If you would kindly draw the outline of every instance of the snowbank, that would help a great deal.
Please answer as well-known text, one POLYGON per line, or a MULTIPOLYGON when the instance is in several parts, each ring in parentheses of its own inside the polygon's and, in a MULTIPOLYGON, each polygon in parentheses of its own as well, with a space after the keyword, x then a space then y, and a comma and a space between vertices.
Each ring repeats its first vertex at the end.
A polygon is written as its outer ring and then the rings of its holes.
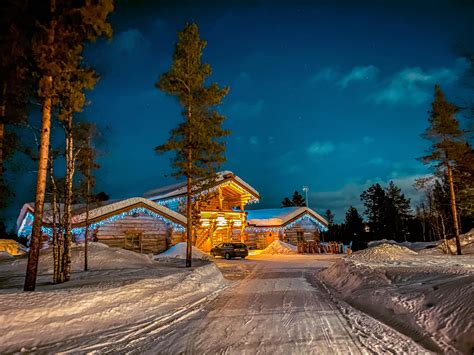
MULTIPOLYGON (((169 258, 186 259, 186 250, 187 242, 182 242, 173 246, 164 252, 159 254, 155 256, 155 259, 164 259, 169 258)), ((210 260, 210 256, 193 246, 192 249, 192 258, 195 259, 206 260, 210 260)))
POLYGON ((260 254, 296 254, 297 252, 297 247, 291 244, 283 242, 280 240, 275 240, 263 250, 260 254))
POLYGON ((406 247, 395 244, 388 244, 384 243, 386 244, 381 244, 374 247, 361 250, 349 255, 348 258, 361 260, 366 261, 377 261, 391 259, 397 259, 401 257, 412 255, 416 255, 417 253, 411 250, 406 247))
MULTIPOLYGON (((456 254, 457 250, 456 249, 456 242, 455 238, 447 239, 446 243, 444 240, 440 241, 439 242, 436 248, 427 249, 420 252, 426 254, 434 255, 447 254, 456 254)), ((460 235, 460 242, 463 255, 470 255, 474 254, 474 229, 470 229, 472 230, 467 233, 460 235)))
POLYGON ((381 239, 383 240, 380 240, 372 241, 368 243, 368 247, 374 247, 381 244, 391 244, 403 246, 418 252, 418 251, 438 246, 441 242, 442 241, 422 242, 397 242, 393 240, 381 239))
POLYGON ((346 302, 378 319, 413 339, 430 351, 441 353, 471 353, 474 346, 474 321, 472 317, 474 313, 474 258, 467 256, 456 257, 450 256, 435 256, 417 253, 397 245, 383 244, 376 247, 357 252, 340 260, 319 274, 322 280, 333 288, 346 302))
POLYGON ((5 252, 9 254, 14 256, 18 255, 22 255, 26 253, 28 250, 26 247, 19 243, 14 240, 8 239, 0 239, 0 252, 5 252))
MULTIPOLYGON (((88 265, 91 270, 102 270, 122 268, 132 268, 150 266, 154 261, 147 255, 119 248, 111 248, 104 244, 92 242, 88 244, 88 265)), ((41 250, 38 267, 39 274, 49 274, 53 273, 53 250, 50 248, 41 250)), ((71 257, 72 272, 84 270, 84 246, 80 244, 72 246, 71 257)), ((16 258, 9 264, 4 264, 0 265, 0 272, 23 272, 26 270, 27 256, 20 258, 16 258)))
MULTIPOLYGON (((162 329, 170 324, 174 320, 188 315, 191 310, 207 302, 228 284, 217 267, 212 263, 207 263, 202 267, 186 268, 155 262, 150 257, 121 249, 111 248, 99 243, 91 243, 89 257, 91 272, 74 272, 71 281, 57 285, 50 285, 51 274, 40 274, 36 292, 23 293, 24 267, 19 274, 18 257, 0 261, 0 353, 17 352, 21 350, 45 353, 68 352, 83 353, 94 352, 94 348, 118 342, 127 342, 130 336, 149 335, 156 329, 162 329)), ((73 268, 82 267, 80 250, 77 246, 73 251, 73 268)), ((45 263, 51 256, 50 251, 43 251, 39 261, 44 271, 49 268, 45 263)), ((20 257, 24 263, 27 257, 20 257)))

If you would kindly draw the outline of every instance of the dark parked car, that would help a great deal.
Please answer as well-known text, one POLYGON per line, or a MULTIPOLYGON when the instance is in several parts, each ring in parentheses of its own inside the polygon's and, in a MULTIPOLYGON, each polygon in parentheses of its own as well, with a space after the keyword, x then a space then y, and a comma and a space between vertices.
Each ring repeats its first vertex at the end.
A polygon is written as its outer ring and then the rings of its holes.
POLYGON ((222 243, 210 249, 210 254, 215 257, 216 256, 220 256, 226 259, 230 259, 232 258, 239 257, 243 259, 248 256, 248 248, 245 244, 241 243, 222 243))

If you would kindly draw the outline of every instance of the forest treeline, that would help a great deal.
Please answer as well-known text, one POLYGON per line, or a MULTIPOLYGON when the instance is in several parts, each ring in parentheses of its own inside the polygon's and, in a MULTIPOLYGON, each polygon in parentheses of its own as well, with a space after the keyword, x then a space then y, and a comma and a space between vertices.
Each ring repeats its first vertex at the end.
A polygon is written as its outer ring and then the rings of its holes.
POLYGON ((431 110, 429 111, 428 126, 422 136, 431 142, 431 148, 419 160, 428 165, 434 174, 417 180, 414 186, 422 192, 423 198, 414 205, 392 181, 385 188, 377 183, 372 185, 359 196, 365 208, 361 215, 352 205, 347 211, 343 223, 338 224, 334 223, 334 215, 330 209, 325 212, 325 217, 329 223, 329 230, 322 235, 325 239, 346 242, 363 243, 378 239, 390 239, 401 242, 406 241, 432 241, 444 239, 456 238, 457 253, 461 254, 459 235, 474 227, 474 152, 470 141, 472 130, 462 129, 457 116, 461 109, 447 100, 439 85, 436 85, 431 110))

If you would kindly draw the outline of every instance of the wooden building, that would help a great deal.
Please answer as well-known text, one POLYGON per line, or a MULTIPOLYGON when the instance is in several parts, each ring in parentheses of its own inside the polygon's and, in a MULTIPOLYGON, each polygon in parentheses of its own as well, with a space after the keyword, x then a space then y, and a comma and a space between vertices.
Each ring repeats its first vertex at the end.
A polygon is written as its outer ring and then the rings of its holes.
MULTIPOLYGON (((193 243, 203 251, 208 251, 214 246, 222 242, 239 241, 246 243, 250 248, 263 249, 277 238, 296 245, 298 241, 319 240, 319 234, 327 228, 327 221, 314 211, 306 207, 246 210, 248 205, 259 201, 260 195, 254 188, 230 171, 219 172, 213 184, 205 189, 196 189, 192 195, 196 203, 198 219, 195 224, 193 243)), ((186 183, 184 182, 153 190, 140 197, 117 201, 107 201, 91 210, 89 218, 89 228, 95 240, 111 246, 123 248, 145 253, 159 253, 179 242, 185 241, 186 213, 186 183)), ((30 236, 33 218, 34 204, 25 204, 18 219, 18 235, 30 236)), ((84 206, 76 205, 73 211, 73 233, 77 239, 83 238, 85 227, 85 215, 84 206)), ((52 219, 50 206, 46 204, 43 223, 44 240, 47 245, 53 232, 51 228, 52 219)))
MULTIPOLYGON (((195 198, 204 196, 203 202, 198 202, 199 218, 195 232, 196 238, 195 245, 205 251, 222 242, 241 241, 253 248, 263 249, 276 239, 281 239, 296 245, 298 240, 319 240, 319 234, 327 228, 327 221, 314 211, 306 207, 295 207, 270 209, 244 210, 251 203, 258 202, 260 197, 256 190, 229 170, 219 173, 214 185, 207 190, 194 192, 195 198)), ((185 215, 186 189, 185 182, 153 190, 144 195, 149 199, 185 215)))
POLYGON ((258 209, 248 211, 247 220, 247 226, 245 230, 246 237, 245 242, 249 247, 257 249, 263 249, 277 239, 296 245, 300 241, 319 241, 321 232, 327 230, 327 221, 313 210, 307 207, 284 207, 286 208, 266 209, 258 209))
MULTIPOLYGON (((209 251, 214 245, 227 241, 245 241, 246 215, 245 208, 249 203, 258 202, 259 198, 258 192, 248 184, 230 171, 219 172, 213 185, 205 190, 195 190, 194 197, 197 201, 197 207, 199 211, 199 220, 196 224, 195 236, 196 240, 194 242, 197 247, 205 251, 209 251)), ((151 191, 145 194, 146 197, 153 201, 176 211, 184 215, 186 214, 186 183, 182 183, 169 186, 151 191)))
MULTIPOLYGON (((176 243, 184 241, 185 235, 186 218, 178 213, 144 198, 138 197, 119 201, 108 201, 90 210, 88 223, 91 239, 108 245, 112 247, 118 247, 142 253, 161 253, 176 243)), ((30 237, 33 218, 34 204, 24 204, 17 222, 18 226, 18 235, 30 237)), ((73 209, 73 236, 76 241, 83 239, 86 226, 86 215, 83 205, 75 205, 73 209)), ((43 240, 45 248, 50 242, 52 234, 52 221, 51 206, 46 204, 42 229, 43 233, 43 240)))

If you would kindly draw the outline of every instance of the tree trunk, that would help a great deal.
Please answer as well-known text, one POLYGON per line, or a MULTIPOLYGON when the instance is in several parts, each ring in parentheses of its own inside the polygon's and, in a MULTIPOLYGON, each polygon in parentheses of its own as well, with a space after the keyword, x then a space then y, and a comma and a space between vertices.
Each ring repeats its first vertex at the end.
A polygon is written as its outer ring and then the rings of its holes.
MULTIPOLYGON (((36 190, 35 203, 34 218, 31 237, 25 281, 24 291, 35 291, 37 273, 39 253, 41 242, 42 232, 41 232, 46 184, 50 137, 51 117, 51 97, 46 97, 43 102, 41 134, 40 141, 37 179, 36 190)), ((47 77, 50 86, 52 82, 52 76, 47 77)))
POLYGON ((3 179, 3 161, 4 157, 3 150, 5 133, 6 111, 6 97, 7 87, 7 83, 6 80, 3 84, 2 89, 2 95, 0 107, 0 183, 3 179))
POLYGON ((187 240, 186 255, 186 267, 192 267, 192 190, 191 192, 192 184, 192 179, 189 175, 187 178, 187 211, 186 209, 187 219, 186 235, 187 240))
MULTIPOLYGON (((42 122, 39 152, 37 179, 35 199, 34 221, 33 222, 29 253, 24 287, 24 291, 35 291, 37 273, 39 253, 41 242, 42 232, 41 232, 46 185, 47 169, 49 152, 51 121, 52 100, 51 95, 53 79, 51 75, 45 76, 45 95, 42 108, 42 122)), ((48 42, 52 47, 54 44, 56 22, 53 18, 48 35, 48 42)), ((55 7, 55 0, 51 0, 51 12, 54 17, 55 7)))
POLYGON ((66 142, 66 165, 65 188, 64 215, 64 244, 63 267, 63 282, 70 280, 71 274, 71 258, 72 236, 72 186, 74 171, 73 141, 72 117, 71 115, 65 124, 66 142))
POLYGON ((456 203, 454 187, 453 180, 452 169, 449 163, 450 162, 447 162, 447 166, 448 176, 450 191, 450 202, 452 213, 454 229, 455 234, 456 244, 457 255, 462 255, 459 234, 459 225, 458 221, 456 203))
MULTIPOLYGON (((88 244, 89 224, 89 220, 90 198, 90 176, 91 172, 90 165, 90 161, 88 161, 88 174, 87 179, 86 200, 86 215, 85 226, 84 247, 84 271, 88 271, 88 244)), ((90 140, 89 142, 89 149, 90 147, 90 140)))
POLYGON ((53 282, 54 284, 58 283, 61 271, 60 266, 61 268, 60 257, 61 251, 60 245, 58 225, 60 220, 59 215, 59 211, 57 203, 57 188, 54 177, 54 161, 52 156, 49 161, 50 168, 49 170, 50 178, 52 186, 52 206, 53 220, 52 224, 53 234, 52 238, 53 240, 53 282))

